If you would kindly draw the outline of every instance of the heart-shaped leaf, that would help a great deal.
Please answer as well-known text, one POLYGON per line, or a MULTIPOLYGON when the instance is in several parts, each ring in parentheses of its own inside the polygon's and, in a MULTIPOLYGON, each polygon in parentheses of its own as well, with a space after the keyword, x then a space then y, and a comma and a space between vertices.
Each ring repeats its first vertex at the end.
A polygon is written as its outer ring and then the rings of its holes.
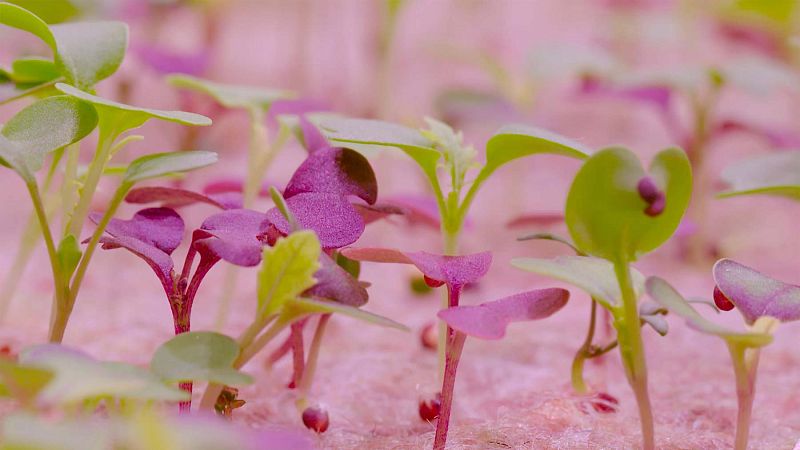
MULTIPOLYGON (((354 243, 364 232, 365 224, 358 212, 343 196, 337 194, 315 193, 301 193, 285 200, 290 211, 296 220, 300 228, 314 231, 325 249, 340 248, 354 243)), ((277 207, 270 209, 267 213, 267 217, 272 225, 283 235, 289 234, 292 227, 277 207)))
MULTIPOLYGON (((172 291, 172 272, 174 264, 170 256, 173 251, 179 246, 182 240, 184 231, 184 223, 180 216, 173 210, 168 208, 148 208, 138 212, 129 220, 111 219, 104 231, 111 236, 103 236, 100 241, 103 249, 125 248, 141 258, 150 265, 158 277, 168 296, 172 291)), ((100 214, 91 214, 90 219, 97 223, 100 219, 100 214)))
POLYGON ((112 21, 68 23, 49 26, 37 16, 21 7, 4 2, 0 4, 0 23, 34 34, 46 43, 51 48, 57 66, 68 82, 82 89, 90 89, 99 81, 105 79, 116 71, 124 58, 128 39, 128 29, 125 23, 112 21))
POLYGON ((639 194, 639 184, 647 175, 635 154, 625 148, 607 148, 589 157, 576 175, 569 193, 565 210, 565 217, 571 236, 577 247, 586 253, 620 263, 634 261, 642 254, 649 252, 661 245, 675 232, 688 205, 691 194, 691 168, 685 153, 678 149, 667 149, 656 155, 649 169, 649 177, 665 203, 655 214, 648 213, 650 204, 639 194))
POLYGON ((304 230, 295 232, 277 241, 274 246, 263 250, 263 262, 258 274, 258 300, 257 317, 265 318, 280 311, 288 301, 298 298, 302 293, 313 286, 316 282, 314 275, 320 268, 319 261, 321 250, 319 241, 314 233, 304 230))
POLYGON ((26 349, 20 355, 20 363, 50 370, 54 373, 54 379, 37 395, 37 402, 46 406, 73 405, 83 401, 107 397, 130 400, 149 401, 185 401, 188 397, 187 393, 167 385, 150 372, 135 366, 123 363, 98 361, 79 351, 53 344, 45 344, 26 349))
POLYGON ((671 286, 665 281, 657 277, 649 277, 646 282, 646 288, 649 296, 673 313, 685 319, 689 326, 704 333, 719 336, 729 342, 743 344, 752 347, 759 347, 772 343, 772 334, 755 331, 737 332, 716 324, 703 317, 671 286))
POLYGON ((210 96, 222 105, 228 108, 236 108, 259 107, 266 109, 275 101, 294 98, 295 94, 289 91, 271 90, 257 87, 233 85, 218 83, 186 75, 172 75, 167 77, 167 81, 173 86, 198 91, 210 96))
POLYGON ((115 125, 120 132, 138 127, 150 119, 155 118, 185 125, 202 126, 212 125, 211 119, 198 114, 180 111, 171 111, 143 108, 133 106, 106 99, 89 93, 70 85, 58 82, 55 87, 60 91, 75 98, 85 101, 94 105, 100 114, 107 116, 107 120, 115 125))
POLYGON ((742 195, 759 194, 786 196, 800 201, 800 151, 782 151, 739 162, 724 169, 721 176, 724 181, 730 186, 729 190, 719 193, 719 197, 730 197, 742 195))
POLYGON ((17 172, 27 181, 33 180, 33 173, 42 168, 46 154, 80 140, 91 132, 97 124, 98 118, 93 106, 70 97, 60 95, 43 99, 35 102, 20 111, 3 126, 0 139, 0 159, 17 172))
MULTIPOLYGON (((553 259, 518 258, 511 261, 513 266, 526 271, 535 273, 565 282, 580 288, 607 308, 615 307, 622 304, 621 293, 612 262, 603 259, 583 256, 561 256, 553 259)), ((639 298, 644 292, 645 277, 635 269, 631 268, 631 277, 635 295, 639 298)))
POLYGON ((553 288, 525 292, 475 306, 457 306, 439 311, 438 317, 454 329, 469 336, 490 340, 499 340, 505 336, 507 326, 513 322, 528 321, 542 319, 550 316, 566 305, 570 293, 563 289, 553 288))
POLYGON ((484 171, 492 172, 502 165, 521 157, 537 154, 553 154, 571 157, 584 160, 590 152, 585 146, 552 132, 524 125, 514 124, 504 126, 490 138, 486 145, 486 163, 484 171))
POLYGON ((211 165, 217 162, 218 158, 217 154, 213 152, 203 151, 180 151, 176 152, 156 153, 138 158, 130 163, 123 178, 123 182, 134 183, 145 180, 182 172, 194 170, 211 165))
POLYGON ((262 213, 246 209, 235 209, 221 212, 207 218, 198 230, 193 233, 193 245, 202 255, 210 255, 215 258, 220 258, 233 264, 248 267, 257 265, 261 260, 262 248, 264 244, 260 239, 266 227, 266 216, 262 213))
POLYGON ((773 317, 783 322, 788 322, 800 319, 800 286, 789 284, 769 277, 760 273, 753 269, 729 259, 721 259, 713 266, 713 276, 719 290, 733 303, 743 316, 748 324, 752 324, 759 318, 763 316, 773 317))
POLYGON ((348 258, 359 261, 390 263, 413 264, 427 277, 453 287, 460 288, 467 284, 476 282, 486 274, 491 266, 492 258, 491 252, 484 252, 473 254, 454 256, 433 254, 425 252, 403 252, 398 250, 386 248, 347 248, 340 252, 348 258))
POLYGON ((239 386, 253 383, 252 377, 233 368, 234 361, 238 358, 240 350, 239 346, 235 340, 227 336, 213 332, 189 332, 179 334, 160 346, 154 354, 149 367, 155 374, 168 381, 175 382, 205 381, 234 386, 239 386))
POLYGON ((329 140, 336 142, 365 144, 394 147, 399 148, 415 160, 428 176, 435 176, 437 164, 442 154, 433 148, 433 143, 416 130, 399 125, 375 120, 357 119, 327 116, 316 116, 311 119, 323 132, 329 140))
POLYGON ((320 193, 337 194, 343 196, 357 196, 369 204, 373 204, 377 201, 378 189, 374 171, 365 157, 356 151, 343 148, 319 148, 310 154, 295 172, 286 187, 283 194, 286 199, 302 193, 320 193))

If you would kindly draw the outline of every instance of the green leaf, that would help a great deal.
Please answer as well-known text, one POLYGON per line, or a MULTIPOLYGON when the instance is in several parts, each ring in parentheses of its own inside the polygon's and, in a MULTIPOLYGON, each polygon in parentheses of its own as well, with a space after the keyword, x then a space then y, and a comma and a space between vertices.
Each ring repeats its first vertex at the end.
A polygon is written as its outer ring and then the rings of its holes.
MULTIPOLYGON (((516 268, 565 282, 580 288, 608 309, 622 305, 622 296, 612 263, 603 259, 585 256, 561 256, 553 259, 520 258, 514 259, 510 262, 516 268)), ((637 269, 631 268, 631 275, 634 291, 638 299, 644 292, 644 286, 645 278, 637 269)))
POLYGON ((61 241, 57 249, 57 253, 63 276, 69 279, 76 268, 81 258, 82 254, 78 241, 74 235, 69 234, 61 241))
POLYGON ((218 83, 186 75, 169 75, 166 80, 173 86, 197 91, 209 95, 222 105, 228 108, 238 108, 259 107, 268 109, 273 102, 279 100, 296 98, 296 94, 290 91, 265 89, 257 87, 235 85, 218 83))
POLYGON ((160 379, 148 371, 132 365, 123 363, 98 361, 78 351, 54 344, 47 344, 24 349, 19 358, 21 364, 51 370, 54 374, 54 379, 37 395, 37 402, 44 406, 62 406, 78 404, 84 401, 108 397, 119 399, 146 401, 181 401, 189 399, 187 393, 167 385, 160 379))
POLYGON ((642 254, 653 250, 662 244, 674 233, 688 205, 691 194, 691 167, 684 152, 675 148, 665 150, 657 154, 651 164, 648 175, 665 195, 666 203, 662 212, 653 218, 644 212, 648 205, 640 196, 637 189, 638 182, 647 175, 635 154, 625 148, 607 148, 589 157, 576 175, 567 198, 565 217, 571 236, 577 247, 586 253, 620 263, 634 261, 642 254))
POLYGON ((2 450, 106 450, 115 448, 115 433, 118 427, 90 418, 70 419, 58 421, 40 415, 36 416, 22 413, 16 413, 4 418, 2 422, 2 450))
POLYGON ((26 405, 31 403, 38 394, 53 378, 53 374, 50 370, 19 364, 0 357, 0 396, 11 397, 26 405))
POLYGON ((319 268, 319 258, 321 251, 319 240, 314 232, 307 230, 300 230, 292 233, 283 239, 279 239, 274 246, 265 248, 263 254, 263 261, 258 274, 258 302, 257 317, 265 318, 282 310, 287 302, 296 298, 303 292, 313 286, 316 282, 314 275, 319 268))
POLYGON ((284 317, 298 317, 306 315, 322 313, 323 314, 335 313, 340 314, 368 323, 380 326, 406 331, 410 331, 408 327, 393 320, 358 308, 340 303, 328 301, 305 298, 296 298, 287 302, 283 314, 284 317))
POLYGON ((212 125, 211 119, 198 114, 180 111, 171 111, 142 108, 124 104, 93 95, 68 84, 57 83, 55 87, 60 91, 73 97, 93 104, 101 116, 107 117, 107 121, 114 123, 119 131, 123 131, 138 127, 145 123, 148 119, 155 118, 185 125, 202 126, 212 125))
POLYGON ((54 80, 60 76, 60 72, 54 63, 50 60, 37 57, 27 57, 15 60, 12 64, 12 71, 10 75, 12 80, 16 83, 41 83, 54 80))
POLYGON ((3 0, 26 9, 40 18, 47 23, 51 24, 63 22, 72 18, 77 15, 80 11, 72 1, 68 0, 48 0, 43 2, 42 0, 3 0))
POLYGON ((128 28, 124 23, 110 21, 69 23, 50 26, 32 13, 18 6, 0 2, 0 23, 34 34, 46 43, 53 51, 55 63, 68 82, 82 89, 89 89, 98 82, 115 73, 124 58, 128 39, 128 28))
POLYGON ((338 142, 376 145, 380 146, 397 147, 414 159, 427 175, 435 177, 437 164, 442 154, 434 148, 434 144, 421 133, 414 129, 391 123, 376 120, 356 119, 325 115, 312 117, 312 121, 319 127, 329 140, 338 142))
POLYGON ((719 194, 719 196, 724 198, 745 195, 763 194, 789 197, 800 201, 800 151, 782 151, 739 162, 724 169, 721 176, 723 180, 729 185, 730 189, 719 194))
POLYGON ((751 347, 759 347, 767 345, 772 342, 773 336, 768 332, 751 331, 743 332, 736 332, 712 322, 700 315, 675 289, 662 279, 657 277, 649 277, 646 282, 646 288, 649 296, 673 313, 685 319, 689 326, 701 332, 719 336, 730 343, 742 344, 751 347))
POLYGON ((27 180, 33 180, 33 173, 41 169, 46 154, 78 141, 90 133, 96 126, 98 119, 96 112, 91 105, 70 97, 60 95, 40 100, 21 110, 2 127, 0 143, 0 158, 27 180))
POLYGON ((211 165, 217 162, 218 158, 217 154, 213 152, 203 151, 179 151, 177 152, 171 152, 151 154, 138 158, 129 164, 126 170, 123 178, 123 182, 134 183, 144 180, 198 169, 211 165))
POLYGON ((176 336, 160 346, 155 353, 150 364, 151 369, 155 374, 168 381, 178 382, 199 381, 205 381, 234 386, 246 385, 253 382, 252 377, 233 368, 234 361, 238 358, 240 350, 239 346, 235 340, 222 334, 213 332, 187 332, 176 336))
POLYGON ((590 151, 581 144, 549 131, 524 125, 512 124, 503 127, 489 139, 486 145, 486 164, 484 170, 492 171, 509 162, 521 157, 537 154, 553 154, 571 157, 584 160, 590 151))

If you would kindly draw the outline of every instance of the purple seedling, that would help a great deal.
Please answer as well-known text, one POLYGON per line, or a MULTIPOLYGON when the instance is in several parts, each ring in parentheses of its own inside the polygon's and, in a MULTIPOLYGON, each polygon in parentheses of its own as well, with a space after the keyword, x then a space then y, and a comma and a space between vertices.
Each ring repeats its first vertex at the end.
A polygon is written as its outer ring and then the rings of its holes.
POLYGON ((746 450, 748 441, 750 421, 755 393, 755 384, 761 348, 771 343, 775 329, 779 324, 800 319, 800 286, 788 284, 768 277, 750 268, 728 259, 722 259, 714 265, 713 274, 716 285, 714 295, 716 303, 730 302, 742 315, 747 325, 746 331, 735 331, 712 322, 700 315, 678 292, 662 279, 653 276, 647 280, 647 290, 650 296, 671 312, 684 318, 691 328, 704 333, 719 336, 726 342, 732 359, 736 382, 738 405, 734 446, 735 450, 746 450))
POLYGON ((475 306, 453 306, 438 313, 438 317, 448 325, 447 357, 444 380, 441 395, 441 405, 437 423, 433 447, 434 450, 444 450, 448 432, 450 416, 454 399, 454 389, 458 366, 465 341, 467 336, 488 340, 499 340, 505 336, 507 326, 513 322, 537 320, 547 318, 559 310, 567 303, 569 292, 563 289, 554 288, 525 292, 475 306))

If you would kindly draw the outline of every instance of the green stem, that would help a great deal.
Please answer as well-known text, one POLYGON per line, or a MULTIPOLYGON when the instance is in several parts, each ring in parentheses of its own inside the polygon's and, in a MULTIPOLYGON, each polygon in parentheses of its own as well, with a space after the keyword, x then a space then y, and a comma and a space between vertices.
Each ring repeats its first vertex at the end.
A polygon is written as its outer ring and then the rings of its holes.
POLYGON ((80 149, 78 144, 74 144, 67 147, 66 152, 66 158, 64 172, 64 176, 61 187, 62 207, 62 227, 66 230, 71 219, 71 214, 76 206, 78 185, 77 187, 77 173, 80 149))
POLYGON ((627 378, 631 387, 634 392, 639 410, 644 450, 651 450, 655 449, 653 416, 648 391, 647 372, 638 311, 637 298, 633 289, 629 265, 626 261, 614 262, 615 272, 622 295, 622 306, 617 308, 614 313, 620 351, 627 378))
POLYGON ((82 230, 84 222, 88 216, 93 197, 104 170, 109 160, 112 147, 114 141, 118 135, 115 129, 111 129, 107 126, 101 126, 97 150, 88 170, 86 177, 80 191, 78 201, 73 210, 64 234, 69 235, 79 236, 82 230))
POLYGON ((266 127, 264 124, 264 113, 262 108, 253 106, 255 107, 248 108, 250 119, 250 139, 248 147, 248 163, 245 184, 243 188, 243 204, 245 208, 250 207, 257 197, 259 189, 261 174, 258 169, 258 165, 259 155, 263 152, 270 152, 269 140, 266 127))
POLYGON ((760 350, 758 349, 750 349, 751 353, 751 358, 747 358, 747 348, 730 342, 728 345, 733 364, 736 379, 738 407, 736 431, 734 446, 734 450, 746 450, 749 437, 749 432, 753 403, 755 395, 755 386, 756 374, 760 350))
POLYGON ((299 398, 297 402, 298 407, 302 410, 307 406, 307 396, 313 381, 321 348, 323 336, 330 318, 332 314, 323 314, 320 318, 309 348, 305 369, 301 380, 298 385, 299 398))
POLYGON ((584 363, 590 356, 595 329, 597 302, 592 298, 589 327, 586 337, 582 345, 576 354, 573 361, 571 369, 571 379, 574 390, 580 394, 586 394, 588 389, 583 376, 584 363))

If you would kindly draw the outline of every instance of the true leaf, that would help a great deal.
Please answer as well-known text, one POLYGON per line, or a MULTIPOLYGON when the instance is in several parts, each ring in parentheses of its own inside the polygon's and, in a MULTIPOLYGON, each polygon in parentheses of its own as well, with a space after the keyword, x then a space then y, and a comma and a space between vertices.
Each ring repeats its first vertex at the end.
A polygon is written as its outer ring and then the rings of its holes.
MULTIPOLYGON (((621 293, 612 262, 603 259, 584 256, 561 256, 554 259, 519 258, 511 261, 512 265, 522 270, 535 273, 565 282, 580 288, 608 308, 617 306, 622 304, 621 293)), ((645 277, 639 272, 632 268, 631 275, 634 290, 637 298, 643 294, 645 277)))
POLYGON ((60 267, 61 265, 62 273, 69 278, 76 268, 81 258, 82 253, 77 240, 74 235, 69 234, 60 242, 57 251, 60 267))
POLYGON ((266 218, 264 214, 256 211, 245 209, 232 209, 215 214, 209 217, 204 221, 199 229, 194 231, 192 238, 192 244, 202 255, 222 259, 236 265, 248 267, 257 265, 261 260, 263 243, 260 238, 266 227, 266 218))
POLYGON ((218 83, 186 75, 172 75, 167 77, 168 82, 175 87, 190 89, 204 93, 212 97, 222 105, 228 108, 239 108, 254 107, 269 108, 272 103, 279 100, 293 98, 297 95, 289 91, 272 90, 255 87, 234 85, 218 83))
POLYGON ((292 233, 286 237, 277 241, 273 247, 264 249, 261 269, 258 274, 258 306, 257 313, 258 317, 266 317, 280 311, 288 301, 295 299, 303 292, 313 286, 316 282, 314 275, 319 268, 319 258, 321 251, 319 241, 314 233, 306 230, 292 233))
POLYGON ((691 193, 691 168, 685 153, 678 149, 667 149, 656 155, 649 168, 649 175, 665 197, 665 207, 657 216, 645 214, 648 204, 639 194, 637 187, 640 180, 647 175, 635 154, 625 148, 606 148, 588 158, 575 177, 567 199, 565 217, 572 238, 578 248, 589 254, 618 262, 630 262, 663 244, 676 230, 687 207, 691 193))
POLYGON ((649 277, 646 282, 647 293, 656 301, 673 313, 685 319, 689 326, 704 333, 720 336, 727 341, 744 344, 753 347, 759 347, 769 344, 772 340, 772 334, 754 331, 742 332, 733 331, 712 322, 702 316, 671 286, 665 281, 657 277, 649 277))
POLYGON ((134 183, 148 179, 155 178, 175 173, 189 171, 208 166, 217 162, 218 158, 217 154, 213 152, 203 151, 180 151, 176 152, 171 152, 151 154, 138 158, 130 163, 123 178, 123 182, 134 183))
POLYGON ((246 385, 253 382, 253 378, 233 368, 233 364, 240 352, 239 346, 235 340, 227 336, 213 332, 187 332, 176 336, 160 346, 154 354, 150 364, 151 370, 163 379, 170 381, 205 381, 234 386, 246 385))
POLYGON ((720 197, 729 197, 754 194, 764 194, 790 197, 796 200, 800 200, 800 151, 783 151, 766 155, 739 162, 724 169, 721 176, 723 180, 729 185, 729 189, 719 194, 720 197))

